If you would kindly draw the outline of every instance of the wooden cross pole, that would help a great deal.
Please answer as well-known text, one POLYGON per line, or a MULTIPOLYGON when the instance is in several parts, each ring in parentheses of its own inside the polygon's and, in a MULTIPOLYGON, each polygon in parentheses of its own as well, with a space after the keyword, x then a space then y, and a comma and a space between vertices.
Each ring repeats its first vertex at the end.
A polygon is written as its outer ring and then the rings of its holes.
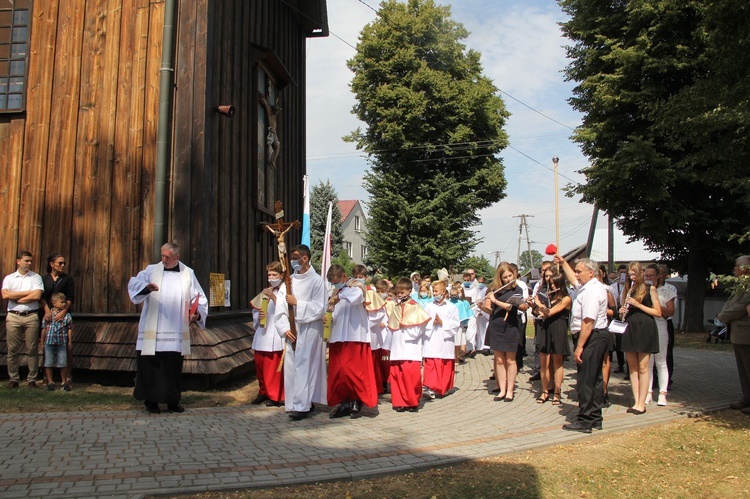
MULTIPOLYGON (((277 200, 275 203, 276 223, 262 223, 263 228, 272 234, 277 240, 277 244, 279 260, 285 273, 285 286, 287 295, 292 295, 291 284, 289 254, 285 242, 285 235, 292 227, 299 229, 301 225, 299 221, 289 222, 284 222, 284 213, 281 201, 277 200)), ((288 309, 291 333, 296 337, 296 327, 293 305, 288 305, 288 309)), ((292 349, 295 349, 295 343, 292 341, 292 349)))

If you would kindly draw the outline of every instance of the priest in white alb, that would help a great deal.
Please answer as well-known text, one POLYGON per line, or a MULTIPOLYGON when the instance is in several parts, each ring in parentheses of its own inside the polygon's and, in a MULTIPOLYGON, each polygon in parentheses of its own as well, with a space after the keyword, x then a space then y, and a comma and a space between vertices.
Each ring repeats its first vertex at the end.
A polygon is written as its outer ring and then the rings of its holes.
POLYGON ((139 324, 136 349, 137 370, 134 397, 143 402, 150 413, 161 413, 160 403, 167 404, 167 409, 172 412, 183 412, 184 408, 180 405, 183 356, 190 354, 190 323, 195 322, 204 329, 208 308, 207 299, 192 269, 180 262, 180 250, 176 244, 167 243, 161 247, 161 263, 149 265, 129 281, 128 290, 131 301, 135 304, 144 303, 139 324))

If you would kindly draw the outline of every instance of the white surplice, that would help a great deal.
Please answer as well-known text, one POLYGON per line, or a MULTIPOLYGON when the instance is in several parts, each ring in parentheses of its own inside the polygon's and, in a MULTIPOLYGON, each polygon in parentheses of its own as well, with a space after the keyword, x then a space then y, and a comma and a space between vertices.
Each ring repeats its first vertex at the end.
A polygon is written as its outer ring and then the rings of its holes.
POLYGON ((426 326, 425 335, 425 339, 423 345, 423 358, 453 359, 455 356, 455 346, 454 337, 457 333, 460 326, 460 320, 457 307, 448 300, 443 299, 439 304, 434 302, 428 303, 425 307, 426 312, 430 315, 431 319, 426 326), (440 317, 442 324, 435 324, 434 319, 436 315, 440 317))
MULTIPOLYGON (((295 273, 291 275, 292 283, 292 294, 297 301, 294 311, 297 333, 295 349, 287 342, 284 364, 285 407, 287 411, 304 412, 309 410, 311 402, 327 405, 327 377, 325 357, 325 344, 323 340, 323 318, 326 312, 327 298, 327 291, 323 280, 311 266, 304 274, 295 273)), ((285 298, 277 302, 276 307, 278 313, 275 323, 276 330, 281 336, 290 329, 287 303, 285 298)))
POLYGON ((253 312, 253 317, 255 332, 253 337, 252 348, 255 351, 268 352, 278 352, 283 350, 284 346, 284 335, 277 332, 275 325, 277 318, 280 314, 279 309, 279 304, 283 304, 284 308, 287 306, 285 300, 286 292, 283 284, 273 291, 277 301, 269 300, 266 315, 266 323, 265 327, 260 327, 259 315, 259 311, 254 309, 253 312))
POLYGON ((144 349, 144 338, 151 307, 158 307, 155 327, 156 331, 155 352, 168 351, 179 352, 185 355, 189 354, 190 342, 184 341, 190 307, 193 300, 198 297, 198 311, 200 318, 196 323, 204 329, 208 311, 208 301, 192 269, 179 262, 179 271, 164 271, 162 262, 148 266, 129 281, 128 290, 131 301, 135 304, 144 303, 139 323, 136 349, 146 356, 148 349, 144 349), (160 273, 162 274, 159 290, 151 293, 140 294, 160 273))

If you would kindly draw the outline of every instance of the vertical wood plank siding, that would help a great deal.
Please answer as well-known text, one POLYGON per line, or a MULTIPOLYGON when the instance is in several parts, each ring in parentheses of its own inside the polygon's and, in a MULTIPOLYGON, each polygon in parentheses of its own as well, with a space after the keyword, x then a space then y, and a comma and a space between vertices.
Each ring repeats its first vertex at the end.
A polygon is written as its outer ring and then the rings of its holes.
MULTIPOLYGON (((156 146, 164 0, 33 0, 26 110, 22 113, 0 114, 0 224, 0 268, 4 276, 14 270, 17 250, 28 249, 34 253, 34 269, 43 274, 47 254, 63 252, 78 288, 73 312, 94 313, 135 312, 126 292, 127 279, 152 260, 156 146)), ((258 224, 274 220, 272 216, 257 209, 255 171, 257 126, 254 69, 260 57, 273 51, 295 82, 282 90, 278 132, 282 147, 278 162, 277 197, 283 201, 287 220, 302 219, 302 179, 305 169, 305 33, 287 4, 276 0, 179 0, 173 113, 174 143, 168 190, 170 204, 168 238, 181 245, 184 260, 195 269, 206 290, 209 272, 224 273, 232 283, 232 310, 247 309, 249 300, 265 283, 265 265, 277 257, 273 239, 258 224), (236 115, 230 119, 214 111, 221 104, 235 105, 236 115)), ((299 242, 299 231, 293 231, 288 246, 299 242)))

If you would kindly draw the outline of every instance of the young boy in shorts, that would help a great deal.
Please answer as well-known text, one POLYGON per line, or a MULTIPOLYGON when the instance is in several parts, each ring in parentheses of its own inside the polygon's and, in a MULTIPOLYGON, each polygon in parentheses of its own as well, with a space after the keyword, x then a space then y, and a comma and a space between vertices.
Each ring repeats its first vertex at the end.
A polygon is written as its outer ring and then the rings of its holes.
MULTIPOLYGON (((72 349, 72 320, 71 316, 68 312, 61 321, 42 321, 42 338, 40 342, 40 355, 44 351, 44 359, 45 373, 47 381, 47 389, 54 392, 55 386, 53 380, 53 369, 56 367, 61 369, 62 388, 66 391, 71 391, 71 387, 66 383, 62 372, 62 368, 67 367, 67 350, 72 349)), ((55 293, 51 296, 52 312, 52 318, 65 307, 66 297, 63 293, 55 293)))

